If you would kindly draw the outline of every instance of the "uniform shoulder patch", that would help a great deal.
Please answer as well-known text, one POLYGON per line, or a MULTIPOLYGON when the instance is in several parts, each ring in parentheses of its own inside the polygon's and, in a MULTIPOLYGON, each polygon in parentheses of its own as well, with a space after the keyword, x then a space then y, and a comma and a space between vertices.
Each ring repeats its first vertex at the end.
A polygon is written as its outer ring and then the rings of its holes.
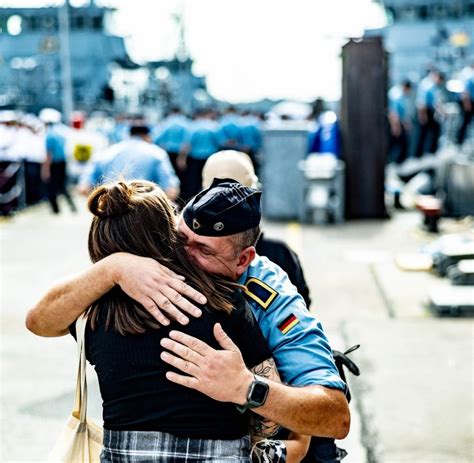
POLYGON ((299 322, 298 318, 293 314, 291 314, 283 320, 278 326, 278 328, 282 333, 283 334, 287 334, 293 327, 299 323, 299 322))
POLYGON ((262 309, 267 310, 278 294, 278 292, 260 280, 256 278, 250 278, 246 281, 244 290, 246 295, 257 303, 262 309))

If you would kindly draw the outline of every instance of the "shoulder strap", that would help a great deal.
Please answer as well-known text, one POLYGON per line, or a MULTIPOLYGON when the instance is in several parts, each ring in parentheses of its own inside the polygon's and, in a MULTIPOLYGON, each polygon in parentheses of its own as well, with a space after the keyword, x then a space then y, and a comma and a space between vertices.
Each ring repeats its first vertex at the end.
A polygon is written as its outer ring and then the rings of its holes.
POLYGON ((76 332, 78 351, 78 369, 76 386, 75 401, 72 415, 79 419, 81 423, 86 423, 87 405, 87 389, 86 366, 85 341, 85 330, 87 322, 87 317, 83 315, 76 320, 76 332))

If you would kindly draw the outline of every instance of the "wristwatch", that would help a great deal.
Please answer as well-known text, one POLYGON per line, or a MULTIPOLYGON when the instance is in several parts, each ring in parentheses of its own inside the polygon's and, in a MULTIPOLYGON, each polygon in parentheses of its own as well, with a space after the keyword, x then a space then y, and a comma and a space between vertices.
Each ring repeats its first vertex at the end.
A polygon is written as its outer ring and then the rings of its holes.
POLYGON ((237 409, 243 414, 247 409, 263 406, 267 398, 269 390, 269 386, 267 382, 262 378, 254 374, 254 379, 250 385, 247 394, 247 399, 245 404, 241 405, 237 405, 237 409))

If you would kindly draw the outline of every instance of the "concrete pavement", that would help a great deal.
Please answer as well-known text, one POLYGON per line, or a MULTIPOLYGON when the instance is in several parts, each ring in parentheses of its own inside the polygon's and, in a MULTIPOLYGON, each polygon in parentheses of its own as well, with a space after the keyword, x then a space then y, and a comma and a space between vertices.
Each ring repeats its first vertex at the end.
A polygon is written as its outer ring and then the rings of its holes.
MULTIPOLYGON (((394 265, 396 253, 414 251, 431 239, 417 231, 418 215, 404 212, 390 221, 353 222, 337 227, 321 227, 280 224, 265 224, 267 235, 286 239, 300 255, 312 293, 314 311, 322 320, 334 347, 342 350, 357 342, 363 345, 354 355, 362 370, 362 376, 349 379, 354 395, 352 429, 349 438, 340 444, 350 452, 345 462, 473 462, 473 325, 470 319, 438 319, 431 316, 424 307, 428 288, 441 283, 435 275, 428 273, 403 273, 394 265)), ((11 221, 0 223, 2 264, 1 419, 1 461, 43 461, 71 407, 75 373, 75 344, 72 338, 44 339, 33 336, 24 327, 24 318, 27 310, 53 281, 88 266, 87 245, 88 216, 84 209, 76 216, 65 210, 61 216, 52 216, 45 205, 23 212, 11 221)), ((91 400, 91 414, 100 417, 100 399, 96 389, 91 400)))

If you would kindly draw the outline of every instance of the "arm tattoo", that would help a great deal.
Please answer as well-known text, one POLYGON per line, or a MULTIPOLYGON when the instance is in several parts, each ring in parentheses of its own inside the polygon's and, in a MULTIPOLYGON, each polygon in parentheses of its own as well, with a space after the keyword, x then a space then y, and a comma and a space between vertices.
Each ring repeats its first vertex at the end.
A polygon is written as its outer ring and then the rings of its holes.
MULTIPOLYGON (((252 412, 250 422, 250 432, 253 441, 270 437, 276 434, 280 426, 274 422, 252 412)), ((280 382, 280 378, 273 358, 269 358, 260 364, 252 368, 252 372, 256 375, 269 379, 280 382)))
POLYGON ((263 362, 253 368, 252 369, 253 373, 256 375, 266 378, 272 378, 275 374, 278 375, 275 364, 273 358, 269 358, 263 362))
POLYGON ((279 429, 279 425, 272 421, 264 418, 259 415, 252 413, 250 419, 250 432, 252 441, 256 441, 273 436, 276 434, 279 429))

